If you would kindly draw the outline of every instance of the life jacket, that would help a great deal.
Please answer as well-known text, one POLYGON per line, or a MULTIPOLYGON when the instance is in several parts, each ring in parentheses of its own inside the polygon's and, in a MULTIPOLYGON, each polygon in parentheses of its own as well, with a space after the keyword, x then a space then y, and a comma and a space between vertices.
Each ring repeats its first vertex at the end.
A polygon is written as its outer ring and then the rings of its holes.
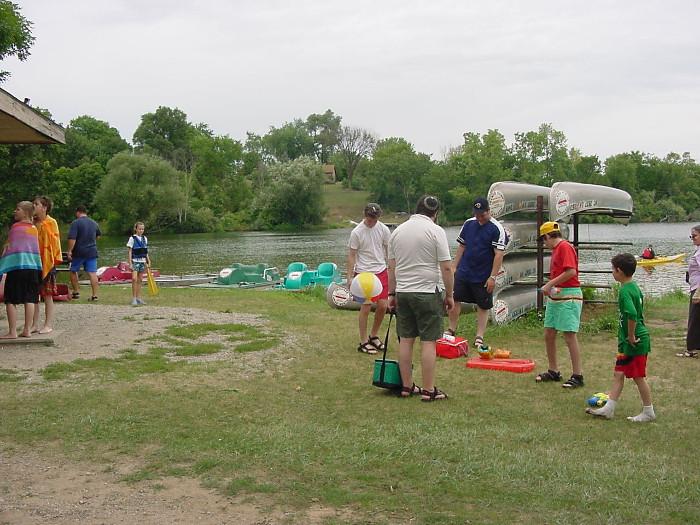
POLYGON ((146 259, 148 252, 147 241, 145 241, 145 237, 140 239, 137 235, 132 235, 133 242, 132 253, 132 258, 146 259))
POLYGON ((653 253, 649 248, 645 248, 643 251, 642 256, 643 259, 650 259, 654 258, 654 254, 653 253))

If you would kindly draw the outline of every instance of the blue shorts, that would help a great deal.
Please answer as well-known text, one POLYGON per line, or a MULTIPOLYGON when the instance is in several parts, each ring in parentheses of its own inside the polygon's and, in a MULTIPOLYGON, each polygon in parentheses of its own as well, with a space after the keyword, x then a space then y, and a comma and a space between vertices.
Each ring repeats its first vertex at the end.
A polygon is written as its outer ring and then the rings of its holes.
POLYGON ((77 272, 83 267, 86 272, 91 273, 95 273, 97 270, 97 258, 85 258, 73 257, 71 261, 70 268, 70 272, 77 272))
POLYGON ((146 271, 146 263, 144 262, 138 262, 134 261, 132 265, 132 269, 133 271, 138 273, 142 273, 146 271))

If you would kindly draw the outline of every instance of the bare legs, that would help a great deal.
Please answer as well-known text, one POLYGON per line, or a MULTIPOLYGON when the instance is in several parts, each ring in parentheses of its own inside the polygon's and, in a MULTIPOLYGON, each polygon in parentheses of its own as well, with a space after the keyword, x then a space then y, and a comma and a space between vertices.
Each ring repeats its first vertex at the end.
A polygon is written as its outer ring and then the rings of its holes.
MULTIPOLYGON (((477 307, 477 332, 475 336, 484 338, 488 322, 488 318, 490 310, 485 310, 477 307)), ((459 317, 461 313, 461 304, 459 301, 455 301, 455 305, 453 309, 448 312, 449 328, 456 333, 458 324, 459 317)))
MULTIPOLYGON (((582 375, 582 364, 576 332, 563 332, 564 339, 570 354, 572 365, 572 373, 575 375, 582 375)), ((545 328, 544 333, 545 343, 549 370, 558 371, 556 342, 557 330, 550 328, 545 328)))
MULTIPOLYGON (((14 339, 18 337, 17 330, 17 310, 16 305, 10 304, 6 304, 6 309, 8 320, 8 333, 0 337, 0 339, 14 339)), ((25 316, 23 330, 19 335, 21 337, 31 337, 31 324, 33 320, 35 307, 34 303, 25 303, 24 308, 25 316)))
POLYGON ((79 293, 79 288, 78 273, 76 272, 72 272, 71 270, 70 274, 70 278, 71 288, 74 294, 75 293, 79 293))
MULTIPOLYGON (((92 291, 92 297, 97 297, 98 291, 98 280, 97 276, 95 272, 90 272, 88 273, 92 291)), ((77 273, 76 275, 76 282, 77 280, 77 273)))
POLYGON ((143 273, 135 271, 132 271, 132 301, 138 301, 141 299, 141 295, 142 281, 143 273))
POLYGON ((40 311, 41 309, 38 303, 34 309, 33 320, 31 330, 32 333, 36 333, 45 334, 53 331, 54 313, 54 302, 52 296, 44 297, 45 307, 45 321, 43 327, 39 330, 40 318, 40 311))
MULTIPOLYGON (((423 384, 423 389, 429 391, 434 390, 436 355, 435 348, 436 344, 435 341, 421 341, 421 364, 423 384)), ((413 383, 411 363, 412 363, 412 354, 415 338, 401 338, 399 345, 399 366, 404 387, 410 388, 413 383)))
POLYGON ((387 299, 381 299, 377 301, 375 310, 374 319, 371 330, 368 337, 367 327, 369 315, 371 311, 371 304, 362 304, 360 309, 359 320, 359 325, 360 343, 367 342, 369 338, 378 336, 378 332, 380 328, 387 309, 387 299))

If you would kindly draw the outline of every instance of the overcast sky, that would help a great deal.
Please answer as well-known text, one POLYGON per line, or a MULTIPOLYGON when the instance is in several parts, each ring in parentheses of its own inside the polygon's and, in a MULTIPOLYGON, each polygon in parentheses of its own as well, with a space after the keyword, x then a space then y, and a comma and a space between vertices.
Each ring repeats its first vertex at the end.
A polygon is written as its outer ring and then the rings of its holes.
POLYGON ((14 0, 32 23, 36 41, 28 61, 5 60, 0 66, 13 74, 1 87, 19 98, 30 97, 31 104, 49 109, 59 124, 85 114, 110 122, 129 142, 142 116, 162 106, 181 108, 192 123, 205 122, 218 134, 244 141, 248 130, 262 135, 272 127, 330 109, 343 118, 343 124, 368 128, 380 137, 401 136, 414 144, 417 150, 441 159, 445 149, 462 143, 463 132, 499 129, 511 144, 515 132, 533 130, 546 121, 565 133, 569 145, 602 158, 635 149, 659 155, 688 151, 698 160, 700 133, 700 1, 595 0, 462 0, 245 1, 223 0, 14 0))

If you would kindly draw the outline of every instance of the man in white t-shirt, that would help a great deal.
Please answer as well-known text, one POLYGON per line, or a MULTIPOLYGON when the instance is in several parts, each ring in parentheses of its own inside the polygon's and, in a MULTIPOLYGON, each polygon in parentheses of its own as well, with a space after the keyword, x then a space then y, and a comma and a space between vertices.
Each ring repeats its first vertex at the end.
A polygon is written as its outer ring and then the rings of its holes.
POLYGON ((396 228, 390 238, 389 251, 389 308, 395 308, 397 317, 397 334, 399 338, 399 364, 402 382, 401 396, 406 397, 420 393, 422 401, 433 401, 447 398, 447 394, 435 387, 436 340, 442 336, 443 311, 454 309, 453 291, 454 281, 451 266, 451 256, 445 231, 435 223, 439 209, 439 201, 435 196, 425 195, 418 201, 415 214, 407 221, 396 228), (423 388, 416 386, 412 379, 412 352, 416 337, 421 338, 421 363, 423 388), (441 278, 444 285, 444 299, 441 288, 441 278))
POLYGON ((377 334, 387 309, 388 285, 387 260, 387 250, 390 236, 390 232, 387 226, 378 220, 382 213, 380 205, 376 203, 369 203, 364 209, 364 219, 352 231, 348 244, 347 267, 348 287, 354 276, 363 272, 370 272, 376 275, 382 284, 382 290, 377 299, 374 320, 369 335, 367 328, 369 315, 371 310, 371 303, 362 304, 359 316, 359 328, 360 342, 357 348, 358 352, 373 354, 384 350, 384 346, 377 334))

